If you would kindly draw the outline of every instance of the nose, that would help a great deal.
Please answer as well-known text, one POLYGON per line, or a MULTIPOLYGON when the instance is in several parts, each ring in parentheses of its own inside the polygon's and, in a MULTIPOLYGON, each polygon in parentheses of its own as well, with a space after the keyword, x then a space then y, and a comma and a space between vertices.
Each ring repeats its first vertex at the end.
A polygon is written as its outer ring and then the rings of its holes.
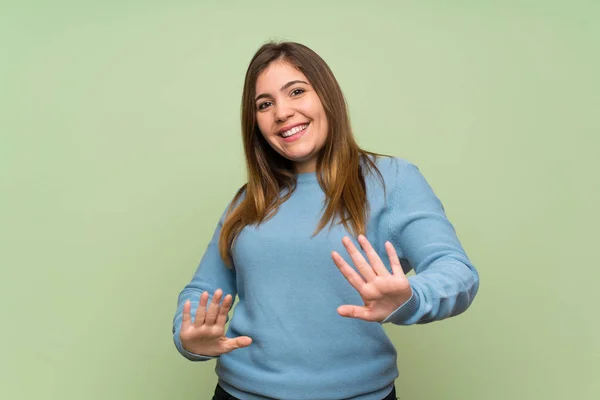
POLYGON ((294 115, 294 110, 286 104, 285 103, 281 103, 275 106, 275 118, 277 122, 283 122, 285 121, 294 115))

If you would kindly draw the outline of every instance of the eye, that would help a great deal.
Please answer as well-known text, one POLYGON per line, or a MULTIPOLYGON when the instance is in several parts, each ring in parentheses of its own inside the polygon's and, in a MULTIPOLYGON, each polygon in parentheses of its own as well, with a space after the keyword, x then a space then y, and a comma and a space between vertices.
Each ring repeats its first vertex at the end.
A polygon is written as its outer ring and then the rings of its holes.
POLYGON ((259 109, 257 110, 263 110, 267 108, 271 103, 272 102, 264 102, 260 104, 259 104, 257 108, 259 109))
POLYGON ((296 96, 301 94, 305 92, 305 90, 300 88, 296 88, 298 89, 294 89, 291 93, 292 96, 296 96))

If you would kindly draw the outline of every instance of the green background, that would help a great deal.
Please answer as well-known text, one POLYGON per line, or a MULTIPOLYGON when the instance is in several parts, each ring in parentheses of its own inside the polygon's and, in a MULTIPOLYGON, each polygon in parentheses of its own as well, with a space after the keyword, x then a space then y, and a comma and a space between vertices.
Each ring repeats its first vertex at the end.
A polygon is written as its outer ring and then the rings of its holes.
POLYGON ((423 326, 385 326, 399 353, 398 393, 401 399, 596 399, 600 392, 598 232, 600 100, 600 3, 593 1, 304 1, 288 2, 212 1, 0 1, 0 297, 2 326, 0 341, 0 399, 210 399, 216 381, 214 362, 192 363, 180 356, 172 343, 171 324, 178 293, 190 279, 225 205, 246 177, 240 137, 239 109, 244 73, 252 54, 268 39, 297 40, 313 48, 329 63, 346 94, 357 139, 364 148, 405 158, 418 165, 444 203, 466 249, 481 274, 480 291, 469 311, 459 317, 423 326))

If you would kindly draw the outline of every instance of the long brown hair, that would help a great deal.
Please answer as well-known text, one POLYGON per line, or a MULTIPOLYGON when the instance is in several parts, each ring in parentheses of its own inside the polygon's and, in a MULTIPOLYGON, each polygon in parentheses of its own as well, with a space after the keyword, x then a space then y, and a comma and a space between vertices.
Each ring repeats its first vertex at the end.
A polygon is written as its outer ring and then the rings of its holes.
POLYGON ((231 248, 236 237, 246 225, 259 224, 272 217, 280 205, 288 199, 296 187, 296 178, 293 163, 275 151, 264 138, 259 130, 256 119, 255 90, 258 77, 273 61, 286 61, 303 73, 314 88, 324 107, 329 127, 325 143, 318 156, 316 165, 318 182, 326 195, 325 211, 314 233, 316 234, 336 218, 353 234, 365 233, 368 216, 368 207, 364 172, 376 171, 383 184, 383 178, 372 157, 382 155, 361 149, 354 139, 348 115, 347 105, 341 89, 334 75, 323 59, 310 48, 296 42, 269 42, 260 47, 253 57, 247 69, 243 91, 241 109, 242 135, 246 161, 247 181, 237 192, 228 208, 219 239, 219 249, 221 256, 228 266, 232 266, 231 248))

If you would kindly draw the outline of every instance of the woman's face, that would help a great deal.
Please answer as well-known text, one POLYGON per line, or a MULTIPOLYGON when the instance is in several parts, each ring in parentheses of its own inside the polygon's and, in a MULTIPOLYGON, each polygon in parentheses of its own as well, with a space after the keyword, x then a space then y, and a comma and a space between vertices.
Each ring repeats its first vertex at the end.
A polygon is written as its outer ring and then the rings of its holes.
POLYGON ((325 112, 319 97, 303 73, 287 62, 283 61, 277 61, 270 64, 258 77, 256 84, 256 95, 255 99, 257 124, 262 134, 267 141, 279 154, 293 162, 298 173, 316 171, 316 163, 317 157, 324 145, 328 132, 328 124, 325 112))

